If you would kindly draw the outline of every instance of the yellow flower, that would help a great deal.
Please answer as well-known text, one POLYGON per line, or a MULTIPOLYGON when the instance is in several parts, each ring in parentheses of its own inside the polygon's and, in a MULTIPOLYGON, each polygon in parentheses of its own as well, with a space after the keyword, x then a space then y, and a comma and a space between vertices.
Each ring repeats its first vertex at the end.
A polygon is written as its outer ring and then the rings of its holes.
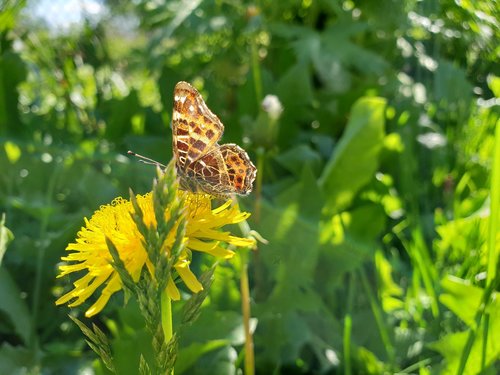
MULTIPOLYGON (((73 283, 75 288, 55 301, 57 305, 69 302, 68 306, 73 307, 82 304, 100 287, 105 284, 97 300, 85 313, 88 318, 103 310, 111 295, 123 288, 121 279, 111 264, 112 258, 106 243, 106 237, 111 239, 119 254, 120 258, 134 281, 138 281, 145 265, 153 276, 154 268, 149 260, 143 244, 143 238, 130 215, 133 211, 132 203, 122 198, 116 198, 111 204, 101 206, 88 221, 85 217, 85 226, 78 233, 76 242, 69 244, 65 250, 74 251, 61 259, 68 264, 61 265, 59 277, 82 271, 86 272, 81 278, 73 283)), ((219 258, 227 259, 233 256, 234 252, 226 248, 223 244, 239 247, 254 246, 254 240, 234 236, 227 232, 218 230, 225 225, 238 223, 248 218, 251 214, 239 211, 238 206, 232 205, 230 200, 215 209, 211 208, 211 196, 188 193, 186 199, 186 214, 187 222, 185 239, 186 246, 174 267, 181 279, 192 292, 197 293, 204 288, 190 269, 190 251, 203 252, 219 258)), ((137 195, 137 202, 143 212, 145 225, 157 226, 153 207, 152 193, 143 195, 137 195)), ((172 277, 167 284, 167 293, 172 300, 180 300, 180 293, 172 277)), ((175 239, 175 230, 171 232, 165 243, 165 250, 168 256, 175 239)))

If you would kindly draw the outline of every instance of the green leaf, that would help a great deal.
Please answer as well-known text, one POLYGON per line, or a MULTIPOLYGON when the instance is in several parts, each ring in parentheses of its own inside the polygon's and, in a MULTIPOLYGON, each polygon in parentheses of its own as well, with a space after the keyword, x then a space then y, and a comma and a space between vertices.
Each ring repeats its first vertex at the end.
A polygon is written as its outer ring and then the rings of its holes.
MULTIPOLYGON (((441 60, 435 73, 434 91, 437 100, 452 104, 463 106, 468 106, 470 102, 470 99, 473 93, 473 88, 467 79, 467 75, 465 70, 446 60, 441 60)), ((454 107, 456 111, 459 108, 454 107)))
POLYGON ((440 302, 451 310, 456 315, 470 327, 476 328, 474 320, 476 312, 480 304, 484 292, 483 289, 477 287, 462 279, 448 275, 441 281, 441 285, 445 293, 441 294, 439 297, 440 302))
POLYGON ((139 367, 139 374, 142 375, 152 375, 151 369, 150 369, 148 364, 143 355, 141 354, 140 358, 139 367))
POLYGON ((214 266, 202 274, 199 279, 203 286, 203 290, 197 293, 193 294, 189 300, 185 304, 183 309, 183 313, 182 324, 192 324, 199 316, 201 312, 201 307, 210 290, 210 288, 214 280, 214 272, 216 266, 214 266))
MULTIPOLYGON (((242 345, 244 342, 244 330, 242 318, 240 314, 233 311, 216 311, 215 309, 206 307, 203 311, 198 320, 191 325, 183 328, 182 337, 183 343, 193 343, 206 342, 215 340, 224 339, 228 345, 242 345), (212 323, 217 322, 217 324, 212 323)), ((254 329, 256 321, 252 318, 251 323, 254 329)))
POLYGON ((12 346, 7 343, 3 343, 0 349, 0 374, 26 374, 29 372, 21 372, 21 368, 25 370, 35 365, 35 355, 32 351, 21 346, 12 346))
POLYGON ((102 330, 100 330, 98 326, 94 324, 92 325, 93 329, 91 329, 82 322, 75 317, 69 315, 70 319, 78 326, 87 339, 86 341, 90 348, 100 357, 104 364, 110 371, 115 372, 115 367, 110 345, 108 340, 106 336, 102 330))
MULTIPOLYGON (((0 54, 0 134, 4 134, 8 131, 16 134, 22 127, 20 119, 20 114, 17 109, 19 96, 18 89, 19 84, 26 79, 27 71, 25 61, 21 57, 8 48, 10 43, 7 42, 8 38, 2 37, 3 39, 0 54)), ((0 20, 0 29, 4 26, 0 20)), ((3 10, 0 15, 4 15, 3 10)))
POLYGON ((328 214, 342 211, 349 205, 359 189, 371 179, 378 168, 378 155, 383 145, 384 133, 384 119, 385 99, 377 97, 365 97, 358 100, 353 106, 351 113, 351 118, 342 137, 339 142, 331 158, 327 164, 319 181, 320 185, 327 200, 324 211, 328 214))
POLYGON ((392 266, 380 250, 376 252, 375 257, 376 270, 378 275, 379 283, 378 291, 384 311, 389 312, 403 307, 404 305, 403 301, 399 298, 403 293, 402 289, 399 285, 395 283, 392 277, 392 266))
MULTIPOLYGON (((300 63, 293 66, 282 75, 276 87, 276 92, 278 96, 283 104, 284 110, 279 123, 286 124, 297 123, 308 116, 309 107, 313 99, 313 94, 309 70, 307 64, 300 63)), ((293 133, 297 131, 296 127, 289 127, 280 131, 279 136, 282 140, 289 140, 294 137, 293 133)))
POLYGON ((27 1, 22 0, 20 1, 10 1, 2 2, 2 10, 0 13, 0 33, 3 33, 10 29, 14 28, 18 18, 19 14, 25 6, 27 1))
POLYGON ((181 374, 185 372, 198 361, 199 358, 205 354, 220 348, 228 345, 228 340, 221 339, 217 340, 213 340, 203 343, 195 343, 183 348, 179 351, 178 356, 175 367, 175 374, 181 374))
MULTIPOLYGON (((446 335, 438 341, 429 345, 429 348, 436 350, 445 358, 446 362, 445 368, 439 374, 457 374, 458 369, 462 353, 468 337, 469 332, 460 332, 446 335)), ((461 374, 470 375, 481 373, 482 341, 483 329, 481 328, 478 332, 464 370, 461 374)), ((499 332, 500 328, 498 321, 498 314, 496 318, 497 324, 489 324, 489 336, 486 359, 486 368, 498 360, 500 353, 500 348, 498 342, 494 336, 494 332, 499 332)))
POLYGON ((114 98, 106 102, 103 107, 107 118, 106 133, 106 137, 113 140, 120 139, 125 135, 132 132, 132 122, 134 117, 141 109, 136 90, 132 90, 129 95, 121 99, 114 98))
MULTIPOLYGON (((234 375, 238 374, 236 362, 238 358, 236 350, 232 346, 227 345, 217 348, 210 348, 211 350, 204 355, 198 358, 198 361, 186 371, 183 372, 192 375, 203 375, 207 374, 228 375, 234 375)), ((178 374, 176 367, 175 374, 178 374)), ((214 344, 218 346, 218 343, 214 344)))
POLYGON ((357 369, 360 373, 373 375, 377 374, 388 373, 384 371, 384 363, 378 359, 374 353, 367 349, 363 347, 358 347, 360 348, 355 348, 355 352, 354 356, 357 363, 357 369))
POLYGON ((494 75, 489 75, 488 78, 488 85, 494 94, 496 98, 500 98, 500 77, 498 77, 494 75))
POLYGON ((2 214, 2 216, 0 220, 0 266, 1 266, 4 254, 5 254, 8 244, 14 239, 14 235, 13 234, 5 225, 5 214, 2 214))
POLYGON ((4 145, 4 150, 7 157, 7 158, 11 164, 15 164, 18 161, 22 154, 21 148, 15 143, 10 141, 6 141, 4 145))
POLYGON ((263 201, 261 220, 255 229, 265 238, 269 240, 269 244, 262 247, 259 255, 263 264, 269 272, 268 279, 259 280, 261 284, 256 285, 257 295, 261 289, 270 294, 265 301, 256 306, 255 314, 259 319, 259 335, 255 336, 256 346, 265 345, 268 349, 260 357, 260 361, 292 361, 299 357, 302 348, 308 344, 316 346, 321 339, 316 341, 316 335, 320 336, 321 332, 316 332, 317 327, 328 327, 328 337, 336 335, 338 331, 336 323, 324 308, 319 292, 315 287, 314 281, 317 274, 319 243, 319 219, 323 201, 315 179, 310 169, 305 167, 302 173, 301 180, 277 197, 274 204, 263 201), (322 311, 321 318, 318 322, 318 311, 322 311))
MULTIPOLYGON (((448 292, 440 296, 440 301, 471 327, 468 331, 449 334, 428 346, 433 349, 441 353, 446 361, 446 366, 442 373, 445 374, 456 374, 460 366, 465 345, 467 345, 470 333, 470 329, 476 329, 475 315, 481 306, 484 290, 468 284, 463 280, 450 276, 441 281, 443 289, 448 292)), ((498 293, 494 293, 489 301, 486 312, 489 316, 487 320, 488 324, 487 326, 488 338, 486 349, 483 353, 484 328, 485 324, 480 324, 475 333, 474 337, 463 373, 464 374, 478 374, 481 370, 481 360, 484 353, 485 355, 485 364, 486 368, 494 364, 500 357, 500 342, 496 337, 496 333, 500 331, 500 302, 498 298, 498 293)))
POLYGON ((0 311, 3 311, 13 326, 16 333, 23 341, 24 343, 28 343, 31 331, 31 318, 25 300, 21 298, 21 292, 5 267, 0 267, 0 311))
POLYGON ((301 144, 276 156, 275 159, 283 166, 299 177, 304 167, 305 166, 309 166, 314 173, 319 173, 321 164, 321 158, 319 154, 315 151, 308 145, 301 144))

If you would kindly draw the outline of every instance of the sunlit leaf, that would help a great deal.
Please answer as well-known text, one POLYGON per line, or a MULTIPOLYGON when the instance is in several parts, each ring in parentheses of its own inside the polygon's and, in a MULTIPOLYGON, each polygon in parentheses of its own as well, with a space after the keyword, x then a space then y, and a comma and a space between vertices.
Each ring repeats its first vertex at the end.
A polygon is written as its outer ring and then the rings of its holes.
POLYGON ((378 293, 379 293, 384 311, 389 312, 403 307, 404 303, 399 297, 401 297, 403 293, 402 287, 395 283, 392 277, 392 267, 381 251, 377 251, 375 255, 375 260, 376 268, 379 279, 378 293))
POLYGON ((383 145, 384 133, 384 116, 385 100, 381 98, 361 98, 352 107, 350 120, 342 137, 324 170, 319 182, 327 200, 325 208, 325 212, 338 212, 346 208, 350 203, 358 190, 372 178, 378 167, 378 155, 383 145))
POLYGON ((4 143, 4 149, 8 159, 10 163, 14 164, 18 161, 21 156, 22 153, 20 147, 16 144, 12 142, 8 141, 4 143))
MULTIPOLYGON (((482 302, 484 290, 469 284, 465 281, 454 277, 449 276, 442 280, 442 286, 445 291, 440 297, 440 301, 462 320, 470 327, 475 330, 475 338, 465 368, 465 374, 474 374, 479 373, 481 366, 481 360, 483 353, 484 324, 476 328, 475 316, 482 302)), ((446 360, 446 367, 443 373, 448 374, 454 374, 457 372, 470 331, 462 331, 464 332, 452 333, 447 335, 430 345, 431 348, 440 352, 446 360)), ((494 293, 487 307, 486 311, 489 316, 487 329, 489 337, 485 353, 485 363, 486 367, 490 366, 496 360, 500 359, 500 342, 495 339, 495 333, 500 331, 500 300, 495 296, 499 293, 494 293)))
POLYGON ((5 225, 5 214, 1 214, 3 215, 0 218, 0 266, 1 266, 4 255, 9 244, 14 238, 14 236, 12 232, 5 225))

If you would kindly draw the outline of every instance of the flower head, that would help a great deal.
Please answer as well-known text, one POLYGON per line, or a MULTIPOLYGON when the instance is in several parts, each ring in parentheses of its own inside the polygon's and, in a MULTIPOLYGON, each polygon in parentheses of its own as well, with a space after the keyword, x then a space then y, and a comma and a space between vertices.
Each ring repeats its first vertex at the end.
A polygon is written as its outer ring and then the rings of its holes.
MULTIPOLYGON (((85 218, 85 225, 78 233, 76 241, 68 245, 66 250, 73 252, 61 259, 67 263, 60 266, 60 277, 76 272, 86 272, 83 276, 73 283, 74 288, 56 301, 57 305, 67 303, 71 307, 77 306, 85 302, 98 288, 103 287, 97 300, 84 314, 89 318, 101 311, 113 294, 123 288, 120 277, 112 265, 112 258, 105 240, 110 239, 116 248, 128 272, 134 281, 138 281, 145 265, 150 273, 154 274, 154 267, 149 260, 144 244, 144 239, 131 216, 134 209, 131 201, 117 197, 111 204, 101 206, 89 220, 85 218)), ((212 210, 212 197, 205 195, 188 193, 185 200, 186 212, 186 221, 185 246, 174 266, 177 274, 187 287, 195 294, 204 288, 189 267, 191 259, 191 251, 203 252, 219 258, 228 259, 235 254, 223 244, 237 247, 249 247, 254 245, 254 240, 235 236, 228 232, 218 230, 226 225, 238 223, 248 218, 250 214, 240 211, 237 205, 231 205, 231 200, 212 210)), ((137 202, 143 213, 143 221, 148 226, 156 226, 152 193, 137 196, 137 202)), ((180 300, 180 294, 172 276, 167 285, 167 293, 172 300, 180 300)), ((173 235, 166 238, 164 249, 168 255, 175 239, 173 235)))
POLYGON ((261 105, 262 105, 263 110, 267 113, 271 119, 276 120, 280 117, 283 111, 283 107, 278 97, 274 95, 266 95, 262 101, 261 105))

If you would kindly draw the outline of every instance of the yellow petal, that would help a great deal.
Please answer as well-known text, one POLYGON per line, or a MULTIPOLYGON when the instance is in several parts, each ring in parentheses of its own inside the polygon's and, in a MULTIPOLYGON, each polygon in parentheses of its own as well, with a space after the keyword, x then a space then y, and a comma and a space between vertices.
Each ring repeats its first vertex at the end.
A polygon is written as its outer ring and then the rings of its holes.
POLYGON ((192 292, 197 293, 202 290, 203 290, 203 288, 202 284, 198 281, 196 277, 189 268, 188 263, 187 261, 186 261, 179 265, 176 264, 175 267, 179 275, 185 284, 192 292))
POLYGON ((167 284, 167 291, 168 295, 172 300, 176 301, 180 300, 180 293, 172 278, 173 277, 170 277, 167 284))
POLYGON ((212 242, 206 242, 195 239, 191 239, 188 243, 188 248, 198 251, 206 253, 216 257, 227 259, 231 258, 234 254, 234 252, 230 250, 218 246, 219 242, 216 241, 212 242))

